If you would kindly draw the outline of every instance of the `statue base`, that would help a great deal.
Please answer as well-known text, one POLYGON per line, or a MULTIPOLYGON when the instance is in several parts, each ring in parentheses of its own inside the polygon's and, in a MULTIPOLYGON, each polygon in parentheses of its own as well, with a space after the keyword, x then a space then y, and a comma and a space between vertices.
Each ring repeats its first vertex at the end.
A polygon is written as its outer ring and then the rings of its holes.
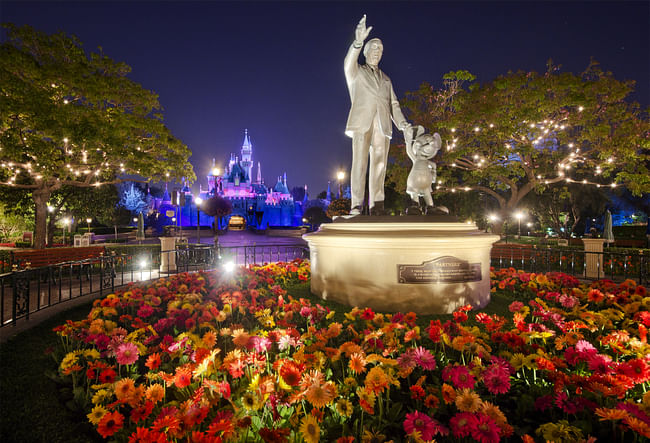
POLYGON ((459 223, 452 216, 435 216, 371 217, 337 217, 333 223, 321 225, 319 231, 302 236, 310 246, 311 272, 311 292, 328 300, 333 300, 350 306, 367 307, 384 312, 413 311, 419 314, 449 314, 459 307, 468 304, 476 308, 486 306, 490 299, 490 252, 492 244, 499 240, 499 236, 481 232, 472 224, 459 223))

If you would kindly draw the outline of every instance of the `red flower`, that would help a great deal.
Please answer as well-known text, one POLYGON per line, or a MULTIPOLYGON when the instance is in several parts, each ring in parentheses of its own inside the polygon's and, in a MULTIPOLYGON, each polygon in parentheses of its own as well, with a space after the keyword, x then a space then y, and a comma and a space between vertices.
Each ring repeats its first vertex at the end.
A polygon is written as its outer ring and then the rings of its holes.
POLYGON ((191 383, 191 371, 188 369, 177 367, 174 379, 174 384, 180 389, 189 386, 191 383))
POLYGON ((164 443, 168 442, 166 436, 162 433, 155 431, 150 430, 146 428, 138 427, 129 437, 128 443, 164 443))
POLYGON ((105 438, 113 435, 122 428, 124 419, 123 415, 116 411, 106 413, 98 423, 97 431, 105 438))
POLYGON ((104 370, 100 373, 100 374, 98 379, 100 383, 113 383, 115 380, 117 374, 116 373, 113 369, 109 368, 104 370))
POLYGON ((422 398, 425 396, 425 392, 423 388, 418 385, 414 385, 409 388, 410 390, 410 395, 413 400, 417 400, 422 398))
POLYGON ((374 319, 375 314, 372 310, 371 308, 365 308, 363 312, 361 313, 361 317, 366 320, 368 320, 370 321, 374 319))
POLYGON ((301 377, 301 373, 304 372, 305 368, 304 364, 297 364, 292 361, 287 361, 281 366, 280 370, 280 374, 282 378, 288 385, 293 386, 297 386, 300 382, 301 377))
POLYGON ((635 359, 627 362, 622 363, 619 367, 620 371, 625 375, 629 377, 637 383, 643 383, 650 380, 650 365, 642 359, 635 359))
POLYGON ((145 366, 148 368, 153 371, 157 369, 160 366, 161 362, 161 358, 159 353, 155 352, 148 356, 145 366))
POLYGON ((290 434, 291 430, 287 428, 272 429, 268 428, 263 428, 259 430, 259 434, 266 443, 285 443, 289 441, 288 437, 290 434))

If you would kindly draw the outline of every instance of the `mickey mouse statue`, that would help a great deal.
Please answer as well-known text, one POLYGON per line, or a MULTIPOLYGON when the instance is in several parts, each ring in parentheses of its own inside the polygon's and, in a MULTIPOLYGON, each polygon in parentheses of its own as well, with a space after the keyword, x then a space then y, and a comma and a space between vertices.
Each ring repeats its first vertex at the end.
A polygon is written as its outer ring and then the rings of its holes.
POLYGON ((425 134, 425 129, 419 125, 411 128, 409 133, 405 135, 406 147, 406 151, 413 164, 407 179, 407 187, 406 191, 412 200, 411 205, 407 210, 407 215, 420 215, 424 212, 428 215, 437 215, 448 214, 448 210, 445 206, 434 207, 432 196, 431 184, 436 181, 436 163, 430 160, 435 156, 440 149, 441 145, 441 139, 438 133, 430 134, 425 134), (422 208, 420 204, 420 197, 424 197, 423 198, 427 208, 422 208))

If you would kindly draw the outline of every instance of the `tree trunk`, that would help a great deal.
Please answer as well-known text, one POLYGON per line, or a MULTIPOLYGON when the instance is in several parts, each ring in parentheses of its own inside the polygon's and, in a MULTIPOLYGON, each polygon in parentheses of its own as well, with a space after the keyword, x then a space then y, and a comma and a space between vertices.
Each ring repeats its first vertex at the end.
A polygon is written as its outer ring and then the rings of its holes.
POLYGON ((34 247, 38 249, 43 249, 45 246, 45 240, 47 217, 47 203, 50 197, 51 191, 46 188, 33 190, 32 194, 35 205, 35 226, 34 247))
POLYGON ((55 217, 51 213, 47 219, 47 245, 53 245, 54 243, 53 239, 54 239, 55 232, 56 228, 55 223, 55 217))

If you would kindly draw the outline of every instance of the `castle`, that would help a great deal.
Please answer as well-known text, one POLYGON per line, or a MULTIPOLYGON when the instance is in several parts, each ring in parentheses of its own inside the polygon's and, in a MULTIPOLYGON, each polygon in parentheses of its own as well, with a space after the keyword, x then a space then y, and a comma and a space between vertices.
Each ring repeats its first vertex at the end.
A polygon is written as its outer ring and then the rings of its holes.
MULTIPOLYGON (((286 172, 278 178, 277 183, 272 187, 267 187, 261 175, 261 162, 257 163, 256 177, 253 181, 253 147, 246 129, 239 157, 233 153, 223 173, 219 172, 214 159, 211 170, 207 177, 208 187, 205 191, 200 184, 198 197, 205 200, 217 195, 229 200, 232 205, 232 213, 228 216, 216 221, 217 228, 224 228, 231 222, 261 230, 276 226, 281 227, 298 226, 302 224, 303 205, 307 198, 307 194, 305 190, 305 201, 295 202, 287 186, 286 172)), ((166 188, 162 199, 156 199, 153 209, 164 215, 173 210, 179 226, 197 226, 197 213, 199 215, 198 225, 211 226, 215 222, 214 218, 196 210, 196 199, 188 185, 184 183, 182 188, 174 191, 174 195, 170 196, 166 188)))

